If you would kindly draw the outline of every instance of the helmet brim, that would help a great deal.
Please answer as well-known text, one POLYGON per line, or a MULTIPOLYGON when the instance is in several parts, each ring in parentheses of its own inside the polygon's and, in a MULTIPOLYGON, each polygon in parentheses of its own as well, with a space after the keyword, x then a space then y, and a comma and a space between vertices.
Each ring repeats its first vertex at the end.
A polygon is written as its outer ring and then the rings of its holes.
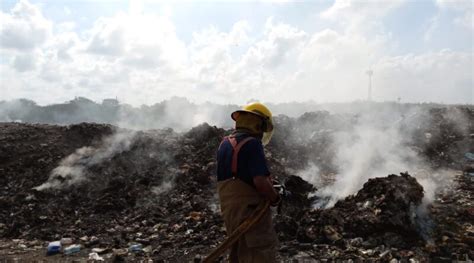
POLYGON ((262 114, 257 113, 257 112, 245 110, 238 110, 234 111, 231 115, 231 118, 235 121, 236 121, 239 115, 239 114, 244 113, 248 113, 256 115, 262 118, 266 119, 267 117, 262 114))
POLYGON ((266 120, 268 126, 266 131, 263 132, 268 132, 273 131, 273 122, 272 118, 270 118, 264 115, 254 111, 242 110, 236 110, 231 114, 231 118, 235 121, 237 121, 239 114, 245 113, 249 113, 258 116, 264 120, 266 120))

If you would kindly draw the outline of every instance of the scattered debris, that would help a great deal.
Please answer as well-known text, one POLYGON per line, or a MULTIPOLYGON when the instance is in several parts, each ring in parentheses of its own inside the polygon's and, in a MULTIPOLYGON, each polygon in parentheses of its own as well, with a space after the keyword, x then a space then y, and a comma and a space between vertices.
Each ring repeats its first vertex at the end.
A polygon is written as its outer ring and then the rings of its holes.
MULTIPOLYGON (((215 188, 215 152, 221 140, 229 131, 203 124, 185 133, 177 133, 170 129, 133 132, 133 139, 127 147, 115 152, 106 139, 123 130, 110 125, 84 123, 66 126, 14 123, 0 123, 0 208, 0 257, 25 259, 44 253, 45 246, 52 257, 61 257, 61 242, 65 247, 62 252, 72 258, 83 258, 97 261, 106 260, 152 259, 159 262, 188 262, 202 258, 225 237, 225 229, 219 211, 215 188), (72 184, 58 184, 65 187, 37 190, 33 189, 48 181, 52 172, 63 160, 83 147, 92 147, 90 153, 103 154, 96 163, 90 161, 93 155, 84 155, 76 165, 81 165, 84 179, 72 184), (48 244, 47 240, 59 240, 48 244)), ((455 175, 449 188, 437 192, 434 202, 426 205, 427 217, 422 217, 418 209, 423 199, 423 189, 413 177, 407 174, 386 176, 369 180, 358 193, 341 200, 331 209, 316 209, 313 204, 326 201, 313 196, 317 188, 293 173, 313 162, 321 169, 322 184, 330 183, 338 169, 333 162, 332 133, 349 128, 357 119, 323 112, 305 114, 297 119, 279 116, 274 123, 279 126, 267 150, 268 163, 273 174, 285 187, 288 193, 284 198, 280 214, 275 215, 275 225, 281 241, 280 254, 281 259, 301 260, 404 261, 466 260, 474 258, 473 187, 469 173, 455 175), (315 123, 319 124, 318 130, 311 130, 315 123)), ((436 167, 460 168, 464 153, 474 151, 470 148, 456 153, 459 144, 471 147, 473 128, 463 133, 452 128, 443 111, 433 111, 433 122, 421 125, 412 133, 422 139, 409 146, 414 148, 436 167)))
POLYGON ((88 258, 89 260, 100 261, 104 261, 104 258, 100 256, 99 255, 98 253, 94 252, 90 253, 89 254, 89 258, 88 258))

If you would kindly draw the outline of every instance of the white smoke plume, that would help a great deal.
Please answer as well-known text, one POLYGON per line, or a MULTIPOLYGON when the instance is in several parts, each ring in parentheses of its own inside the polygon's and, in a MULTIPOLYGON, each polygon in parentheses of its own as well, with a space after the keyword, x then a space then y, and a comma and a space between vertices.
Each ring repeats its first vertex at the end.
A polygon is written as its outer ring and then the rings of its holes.
POLYGON ((87 180, 87 173, 89 168, 93 166, 106 161, 121 153, 130 149, 135 137, 135 132, 123 131, 125 132, 119 132, 111 136, 104 139, 101 146, 97 148, 90 146, 79 148, 73 153, 61 160, 59 166, 53 169, 47 181, 41 185, 34 188, 39 191, 50 189, 62 189, 87 180))
POLYGON ((230 117, 230 112, 239 108, 235 105, 228 107, 231 109, 226 109, 226 106, 210 103, 196 104, 189 101, 185 98, 173 97, 172 98, 150 106, 143 105, 139 108, 135 108, 128 105, 122 105, 117 108, 117 112, 118 120, 115 124, 121 127, 138 130, 158 129, 171 128, 178 132, 183 132, 205 122, 211 125, 216 125, 220 127, 228 128, 232 126, 232 121, 230 117))
POLYGON ((325 205, 331 207, 339 200, 358 191, 368 179, 385 175, 407 171, 412 171, 422 162, 415 152, 408 147, 403 147, 403 141, 397 129, 391 128, 386 129, 367 124, 361 124, 349 132, 341 132, 335 135, 335 142, 337 146, 336 157, 340 172, 337 176, 334 184, 320 190, 317 194, 323 197, 329 197, 329 202, 325 205))
POLYGON ((138 107, 122 103, 115 99, 107 99, 100 103, 88 99, 83 97, 78 97, 70 101, 60 104, 56 104, 41 106, 30 100, 22 99, 7 101, 0 100, 0 121, 5 122, 16 121, 30 123, 43 123, 65 125, 84 122, 106 123, 128 129, 142 130, 172 128, 174 131, 183 132, 204 122, 221 127, 230 127, 234 124, 230 117, 230 112, 239 108, 237 105, 222 105, 211 103, 205 103, 197 104, 192 102, 185 98, 179 97, 173 97, 163 101, 150 105, 142 105, 138 107))
POLYGON ((309 162, 306 168, 298 173, 301 178, 302 178, 313 185, 317 188, 318 188, 324 185, 323 179, 321 173, 320 175, 320 170, 318 166, 313 162, 309 162))
MULTIPOLYGON (((328 184, 316 165, 310 163, 307 168, 300 172, 300 176, 317 187, 321 187, 315 194, 321 198, 316 207, 328 208, 333 206, 337 201, 357 192, 368 179, 403 172, 408 172, 417 179, 424 189, 425 195, 422 206, 432 203, 437 191, 451 184, 456 171, 445 169, 433 169, 419 154, 419 150, 411 144, 415 141, 425 141, 430 140, 431 134, 425 133, 423 137, 412 138, 413 131, 420 127, 420 123, 434 121, 417 109, 402 115, 372 114, 365 113, 359 117, 359 122, 351 129, 333 133, 333 147, 335 147, 335 156, 333 161, 338 168, 338 173, 335 177, 335 182, 328 184)), ((454 129, 465 135, 468 131, 465 116, 459 111, 455 109, 444 112, 444 117, 454 129)), ((465 151, 460 144, 459 152, 465 151)))
POLYGON ((430 216, 429 207, 435 200, 437 193, 441 191, 451 191, 457 186, 453 179, 456 174, 456 171, 444 169, 440 169, 436 171, 421 170, 416 172, 415 176, 418 182, 423 186, 424 192, 422 203, 416 208, 416 214, 415 223, 420 234, 428 244, 434 244, 433 235, 434 223, 430 216))

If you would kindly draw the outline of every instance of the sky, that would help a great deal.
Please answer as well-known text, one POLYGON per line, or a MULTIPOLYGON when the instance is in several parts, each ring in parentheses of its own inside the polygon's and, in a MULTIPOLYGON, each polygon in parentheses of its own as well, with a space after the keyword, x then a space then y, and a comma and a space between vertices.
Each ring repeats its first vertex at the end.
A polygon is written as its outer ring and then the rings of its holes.
POLYGON ((367 71, 372 69, 372 99, 377 101, 428 102, 474 104, 474 47, 473 0, 352 0, 310 1, 164 1, 155 0, 107 1, 78 0, 70 1, 0 0, 0 101, 21 98, 31 99, 42 105, 67 101, 77 96, 83 96, 99 102, 106 98, 115 98, 133 105, 153 104, 174 96, 181 96, 198 103, 207 102, 244 104, 250 100, 279 103, 296 101, 343 102, 366 99, 369 82, 367 71))

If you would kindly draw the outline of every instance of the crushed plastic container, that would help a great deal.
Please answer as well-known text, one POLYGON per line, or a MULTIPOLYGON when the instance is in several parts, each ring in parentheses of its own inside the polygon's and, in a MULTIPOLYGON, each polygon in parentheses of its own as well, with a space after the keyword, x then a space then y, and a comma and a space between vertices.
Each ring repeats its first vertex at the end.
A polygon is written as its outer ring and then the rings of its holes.
POLYGON ((68 255, 80 252, 81 246, 81 245, 74 244, 69 246, 64 249, 64 254, 67 255, 68 255))
POLYGON ((130 246, 129 249, 130 252, 141 252, 143 248, 142 244, 134 244, 130 246))
POLYGON ((47 255, 51 255, 59 253, 61 250, 61 242, 59 241, 53 241, 48 244, 47 251, 47 255))

